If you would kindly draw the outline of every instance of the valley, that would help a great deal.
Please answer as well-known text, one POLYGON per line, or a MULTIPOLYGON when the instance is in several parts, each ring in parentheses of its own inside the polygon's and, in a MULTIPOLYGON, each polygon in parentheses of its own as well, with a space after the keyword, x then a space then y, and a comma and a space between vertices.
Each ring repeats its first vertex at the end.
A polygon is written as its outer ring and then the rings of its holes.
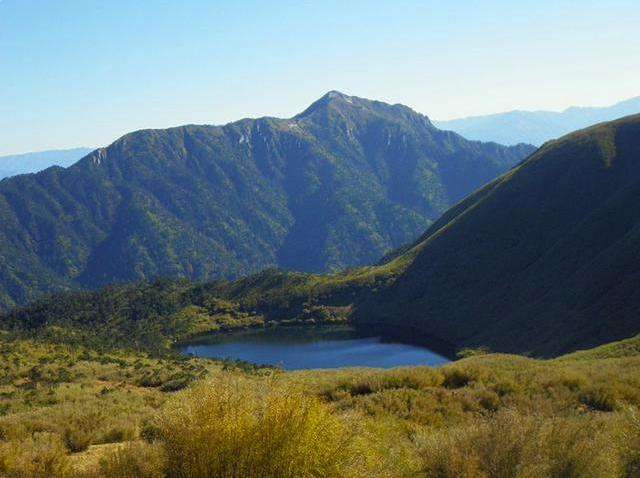
POLYGON ((640 54, 640 2, 566 2, 308 1, 0 0, 0 478, 640 478, 640 54))
MULTIPOLYGON (((511 476, 634 477, 639 469, 640 341, 635 291, 638 218, 633 207, 640 182, 640 117, 632 116, 570 134, 546 145, 425 224, 422 236, 389 252, 377 248, 378 263, 330 272, 299 272, 270 268, 232 280, 172 278, 116 282, 85 290, 69 282, 67 289, 0 313, 0 351, 4 371, 0 383, 0 474, 19 477, 85 477, 246 476, 479 477, 511 476)), ((375 112, 396 109, 431 128, 408 109, 358 100, 375 112)), ((301 116, 342 106, 333 94, 301 116)), ((84 160, 92 175, 110 163, 91 156, 84 160)))
MULTIPOLYGON (((227 476, 282 475, 281 466, 292 467, 296 476, 471 477, 519 476, 634 477, 638 470, 640 443, 639 325, 634 296, 636 216, 627 206, 638 190, 639 117, 633 116, 579 131, 544 147, 443 214, 417 241, 385 256, 378 264, 325 274, 268 269, 233 281, 170 279, 109 284, 98 289, 61 292, 0 314, 0 347, 3 359, 0 471, 10 476, 97 477, 227 476), (421 365, 386 369, 361 367, 322 369, 343 364, 330 332, 347 328, 362 337, 382 335, 441 345, 455 361, 431 360, 425 348, 410 360, 421 365), (292 363, 255 359, 266 350, 250 345, 248 356, 227 358, 214 344, 231 344, 234 354, 247 345, 233 334, 244 334, 271 348, 278 341, 326 346, 315 357, 306 349, 291 349, 292 363), (325 334, 329 342, 308 342, 314 334, 325 334), (181 355, 180 349, 212 358, 181 355), (616 269, 614 283, 607 265, 616 269)), ((376 366, 396 366, 378 361, 383 357, 394 359, 389 348, 372 351, 376 366)), ((341 344, 352 348, 386 344, 357 341, 341 344)))

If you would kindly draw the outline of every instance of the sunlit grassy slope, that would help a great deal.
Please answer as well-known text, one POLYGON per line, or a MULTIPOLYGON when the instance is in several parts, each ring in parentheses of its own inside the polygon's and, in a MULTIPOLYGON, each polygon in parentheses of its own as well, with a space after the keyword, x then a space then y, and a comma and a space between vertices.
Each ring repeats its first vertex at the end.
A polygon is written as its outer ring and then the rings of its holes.
POLYGON ((117 349, 97 353, 81 346, 60 345, 2 335, 0 343, 4 376, 0 388, 0 472, 10 476, 103 476, 237 476, 233 470, 268 471, 270 476, 492 477, 496 476, 579 477, 632 477, 636 473, 640 450, 640 431, 636 410, 640 403, 640 357, 635 339, 552 360, 541 360, 504 354, 478 354, 439 368, 417 367, 387 370, 349 369, 288 372, 211 361, 167 356, 158 358, 117 349))

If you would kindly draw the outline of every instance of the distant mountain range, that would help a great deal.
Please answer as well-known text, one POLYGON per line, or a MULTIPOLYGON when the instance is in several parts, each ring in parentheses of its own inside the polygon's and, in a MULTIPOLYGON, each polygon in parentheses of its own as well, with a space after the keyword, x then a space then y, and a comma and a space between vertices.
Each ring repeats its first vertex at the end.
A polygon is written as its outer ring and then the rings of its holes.
POLYGON ((0 179, 21 174, 35 173, 52 166, 68 167, 92 151, 90 148, 72 148, 74 149, 53 150, 21 154, 17 155, 0 156, 0 179))
POLYGON ((377 269, 393 278, 387 287, 381 288, 357 306, 356 320, 368 327, 375 325, 414 331, 440 338, 457 345, 487 345, 498 350, 553 355, 631 336, 640 332, 640 207, 640 114, 577 132, 547 144, 515 168, 476 192, 444 214, 411 248, 377 269))
POLYGON ((164 276, 198 278, 232 278, 272 266, 305 271, 329 271, 375 262, 385 251, 415 239, 430 223, 472 191, 515 165, 535 149, 525 144, 511 147, 466 140, 457 134, 436 129, 427 118, 405 106, 384 104, 331 91, 293 119, 246 119, 223 126, 186 126, 164 130, 145 130, 126 135, 108 147, 96 150, 67 169, 53 167, 37 174, 9 178, 0 182, 0 307, 20 303, 54 290, 95 286, 109 282, 164 276))
POLYGON ((605 107, 571 107, 561 112, 543 111, 514 111, 483 116, 478 116, 446 121, 434 121, 434 125, 442 129, 455 131, 468 139, 486 141, 493 141, 503 144, 510 145, 522 143, 541 145, 547 141, 600 122, 608 121, 632 114, 640 113, 640 96, 605 107))

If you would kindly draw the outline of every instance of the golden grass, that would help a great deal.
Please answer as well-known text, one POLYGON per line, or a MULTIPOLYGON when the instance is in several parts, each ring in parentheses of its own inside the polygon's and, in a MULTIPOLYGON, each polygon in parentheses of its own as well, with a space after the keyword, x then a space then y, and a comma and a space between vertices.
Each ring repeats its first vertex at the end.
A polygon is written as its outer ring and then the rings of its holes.
POLYGON ((442 367, 318 370, 253 374, 239 369, 223 370, 222 364, 199 360, 159 359, 127 352, 96 354, 83 348, 26 341, 0 345, 4 371, 0 385, 0 476, 16 477, 111 478, 115 476, 169 477, 228 476, 261 476, 474 477, 637 477, 640 469, 640 356, 631 342, 549 361, 502 354, 475 355, 442 367), (174 392, 162 385, 183 372, 200 378, 185 390, 174 392))
POLYGON ((344 423, 316 398, 271 380, 259 384, 237 377, 226 377, 214 383, 205 382, 175 397, 168 405, 158 420, 159 436, 167 457, 168 476, 190 478, 216 478, 262 476, 274 478, 310 478, 352 476, 348 471, 354 459, 352 451, 352 439, 344 423))

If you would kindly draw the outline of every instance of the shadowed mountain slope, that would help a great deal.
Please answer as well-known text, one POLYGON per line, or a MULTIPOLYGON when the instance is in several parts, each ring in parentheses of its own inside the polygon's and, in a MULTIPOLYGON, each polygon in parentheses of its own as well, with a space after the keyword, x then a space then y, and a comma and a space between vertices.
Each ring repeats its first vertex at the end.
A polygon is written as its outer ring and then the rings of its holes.
POLYGON ((574 133, 547 144, 518 166, 473 194, 443 215, 410 249, 382 267, 397 271, 397 278, 358 307, 356 318, 361 324, 408 328, 461 345, 487 345, 501 351, 531 352, 544 355, 554 355, 627 337, 640 332, 640 212, 637 206, 640 201, 640 114, 574 133))

